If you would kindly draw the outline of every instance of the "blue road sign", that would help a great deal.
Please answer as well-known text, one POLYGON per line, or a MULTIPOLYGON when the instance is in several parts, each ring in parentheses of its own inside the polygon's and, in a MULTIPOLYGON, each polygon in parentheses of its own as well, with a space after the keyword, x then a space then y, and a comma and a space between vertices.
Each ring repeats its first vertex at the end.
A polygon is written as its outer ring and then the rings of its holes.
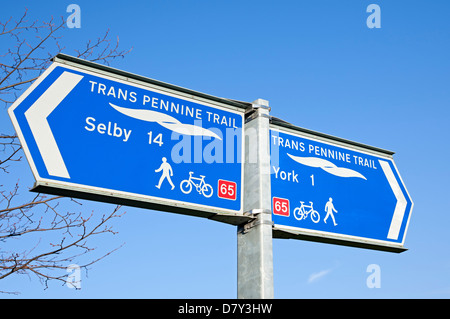
POLYGON ((271 184, 273 221, 277 230, 307 239, 374 248, 381 247, 389 247, 399 251, 404 250, 403 245, 413 204, 394 163, 391 155, 381 152, 343 142, 285 129, 272 127, 270 131, 271 159, 271 184))
POLYGON ((238 214, 242 212, 242 192, 243 162, 242 142, 243 110, 180 91, 118 76, 111 73, 54 62, 10 108, 9 113, 24 149, 38 186, 69 190, 68 195, 77 198, 76 194, 95 194, 107 199, 111 197, 146 203, 154 203, 164 208, 170 206, 178 211, 185 209, 224 213, 238 214))

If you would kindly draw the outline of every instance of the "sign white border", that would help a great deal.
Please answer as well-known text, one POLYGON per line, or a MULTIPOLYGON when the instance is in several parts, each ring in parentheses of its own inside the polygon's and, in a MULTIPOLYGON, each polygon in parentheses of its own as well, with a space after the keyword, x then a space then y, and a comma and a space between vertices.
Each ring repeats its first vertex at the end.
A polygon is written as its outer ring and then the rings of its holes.
MULTIPOLYGON (((194 95, 189 95, 185 93, 178 93, 174 90, 160 87, 154 84, 147 84, 142 81, 130 81, 121 76, 116 76, 103 70, 99 71, 92 67, 79 67, 58 62, 53 62, 39 77, 13 104, 8 110, 9 115, 24 150, 26 157, 36 181, 36 186, 44 186, 95 194, 133 200, 141 202, 152 203, 198 211, 202 211, 230 216, 235 216, 244 217, 243 212, 244 176, 244 162, 245 158, 244 109, 240 113, 236 108, 224 106, 217 102, 207 102, 204 97, 196 99, 194 95), (242 122, 241 147, 241 183, 240 210, 235 210, 219 208, 212 206, 185 202, 153 196, 137 194, 68 182, 48 179, 41 177, 38 172, 33 159, 14 113, 14 111, 43 80, 58 66, 79 72, 99 77, 113 81, 177 98, 239 115, 241 116, 242 122)), ((214 163, 205 163, 205 165, 214 165, 214 163)))
POLYGON ((323 136, 316 136, 310 133, 302 132, 292 129, 270 124, 269 129, 275 131, 310 140, 349 150, 358 152, 382 158, 392 163, 397 173, 411 203, 407 222, 401 243, 397 243, 381 240, 349 235, 328 232, 308 229, 297 227, 274 224, 274 230, 284 231, 290 234, 297 235, 304 235, 314 237, 319 237, 325 239, 358 243, 383 247, 390 247, 396 249, 405 250, 404 244, 414 204, 404 183, 399 173, 392 156, 372 149, 366 149, 362 146, 358 146, 346 143, 342 141, 334 141, 330 138, 327 138, 323 136))

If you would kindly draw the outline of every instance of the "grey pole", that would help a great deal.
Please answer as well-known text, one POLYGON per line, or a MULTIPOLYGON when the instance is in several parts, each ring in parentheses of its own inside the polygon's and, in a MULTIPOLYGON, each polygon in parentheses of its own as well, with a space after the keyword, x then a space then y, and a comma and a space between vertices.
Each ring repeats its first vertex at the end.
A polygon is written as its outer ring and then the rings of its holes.
POLYGON ((237 294, 238 298, 274 298, 273 279, 272 221, 271 206, 270 171, 269 116, 270 109, 268 101, 261 99, 252 102, 252 108, 244 126, 245 144, 244 199, 244 211, 255 218, 249 222, 238 227, 237 241, 238 255, 237 294))

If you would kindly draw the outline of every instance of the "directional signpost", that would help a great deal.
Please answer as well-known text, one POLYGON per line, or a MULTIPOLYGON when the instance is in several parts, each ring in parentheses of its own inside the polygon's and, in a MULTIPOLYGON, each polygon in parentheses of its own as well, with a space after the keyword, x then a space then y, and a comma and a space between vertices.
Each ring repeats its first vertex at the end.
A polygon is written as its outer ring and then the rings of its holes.
POLYGON ((35 178, 34 191, 160 210, 208 218, 238 226, 238 298, 273 298, 273 269, 272 238, 292 238, 397 252, 405 251, 404 242, 413 205, 392 158, 392 152, 300 128, 270 116, 268 101, 260 99, 250 103, 215 97, 64 55, 57 55, 52 64, 8 110, 35 178))
POLYGON ((102 70, 91 64, 70 63, 67 59, 57 59, 10 108, 9 113, 21 141, 36 180, 34 190, 44 192, 171 211, 213 218, 233 224, 242 223, 242 184, 243 170, 242 133, 244 110, 236 103, 223 99, 213 98, 154 81, 118 72, 113 69, 102 70))
POLYGON ((301 129, 288 125, 272 125, 270 132, 271 158, 271 172, 272 208, 275 236, 286 238, 295 238, 399 252, 405 250, 403 245, 413 204, 393 161, 391 152, 301 129))

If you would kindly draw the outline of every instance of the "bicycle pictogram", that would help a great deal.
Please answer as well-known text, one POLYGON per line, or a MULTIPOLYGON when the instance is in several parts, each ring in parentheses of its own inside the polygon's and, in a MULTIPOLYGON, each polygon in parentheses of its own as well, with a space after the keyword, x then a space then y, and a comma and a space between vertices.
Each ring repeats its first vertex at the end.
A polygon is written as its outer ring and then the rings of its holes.
POLYGON ((205 179, 205 175, 200 175, 200 177, 193 177, 193 171, 189 172, 189 179, 183 180, 180 184, 180 188, 183 193, 188 194, 192 191, 193 186, 194 186, 198 193, 208 198, 212 196, 213 192, 213 189, 211 185, 206 183, 204 179, 205 179))
POLYGON ((318 223, 320 220, 320 215, 317 211, 313 209, 313 202, 309 201, 310 205, 305 205, 303 201, 300 201, 301 205, 300 207, 296 207, 293 212, 294 216, 297 220, 300 220, 307 219, 309 214, 311 214, 311 219, 314 223, 318 223))

